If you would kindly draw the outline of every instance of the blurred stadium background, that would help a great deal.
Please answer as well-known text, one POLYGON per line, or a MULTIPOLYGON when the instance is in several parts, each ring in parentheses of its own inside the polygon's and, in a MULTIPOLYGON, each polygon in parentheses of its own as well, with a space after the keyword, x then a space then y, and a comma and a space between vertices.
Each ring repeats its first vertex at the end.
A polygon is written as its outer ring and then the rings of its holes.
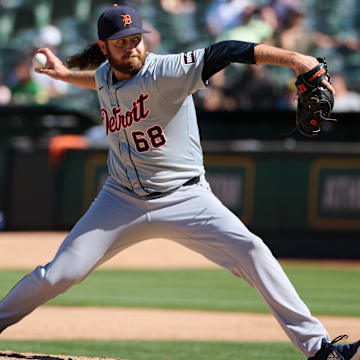
MULTIPOLYGON (((195 95, 209 181, 218 197, 255 232, 262 236, 278 257, 305 257, 360 258, 360 127, 358 123, 360 111, 360 2, 356 0, 252 0, 136 0, 119 2, 135 6, 140 10, 151 33, 146 39, 149 49, 158 53, 182 52, 209 45, 224 38, 266 43, 316 56, 326 56, 337 92, 335 114, 339 122, 330 124, 317 139, 307 139, 293 131, 295 122, 294 75, 289 69, 281 67, 232 65, 212 78, 208 88, 195 95)), ((31 58, 38 47, 48 46, 62 59, 80 51, 88 44, 96 42, 96 18, 111 1, 89 0, 0 0, 0 227, 2 231, 27 230, 69 230, 89 205, 106 178, 106 140, 101 125, 96 93, 47 79, 31 71, 31 58)))

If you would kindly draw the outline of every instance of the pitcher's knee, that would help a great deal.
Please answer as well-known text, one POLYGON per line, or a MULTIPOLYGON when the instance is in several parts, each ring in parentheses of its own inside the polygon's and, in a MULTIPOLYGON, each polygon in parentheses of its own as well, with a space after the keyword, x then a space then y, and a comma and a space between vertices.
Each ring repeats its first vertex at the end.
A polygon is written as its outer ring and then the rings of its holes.
POLYGON ((271 252, 262 239, 255 235, 250 232, 244 237, 233 245, 231 251, 231 257, 232 261, 227 263, 225 267, 232 273, 237 276, 243 278, 251 284, 252 284, 251 277, 252 269, 256 268, 256 263, 267 263, 269 259, 273 257, 271 252))
POLYGON ((252 252, 255 254, 259 255, 264 254, 268 255, 271 254, 270 250, 268 247, 261 238, 256 235, 252 234, 251 233, 253 240, 253 247, 252 252))
POLYGON ((256 235, 250 232, 246 233, 248 234, 243 235, 242 239, 236 243, 236 249, 233 254, 237 253, 236 258, 241 259, 241 263, 251 261, 252 263, 254 259, 259 260, 264 257, 271 255, 271 253, 269 249, 262 239, 256 235))
POLYGON ((65 291, 72 286, 81 281, 80 277, 74 273, 70 273, 68 269, 64 269, 60 271, 53 271, 52 266, 51 268, 52 263, 50 263, 45 266, 40 266, 35 269, 29 276, 32 280, 37 282, 39 286, 43 288, 46 292, 50 293, 54 296, 65 291))

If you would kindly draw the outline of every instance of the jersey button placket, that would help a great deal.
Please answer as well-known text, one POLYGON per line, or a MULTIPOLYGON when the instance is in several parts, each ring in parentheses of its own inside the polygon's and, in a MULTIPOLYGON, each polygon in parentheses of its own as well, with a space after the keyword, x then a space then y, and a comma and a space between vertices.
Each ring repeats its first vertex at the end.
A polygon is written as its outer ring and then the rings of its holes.
POLYGON ((113 106, 116 106, 117 104, 116 91, 113 89, 110 90, 110 91, 112 103, 113 103, 113 106))

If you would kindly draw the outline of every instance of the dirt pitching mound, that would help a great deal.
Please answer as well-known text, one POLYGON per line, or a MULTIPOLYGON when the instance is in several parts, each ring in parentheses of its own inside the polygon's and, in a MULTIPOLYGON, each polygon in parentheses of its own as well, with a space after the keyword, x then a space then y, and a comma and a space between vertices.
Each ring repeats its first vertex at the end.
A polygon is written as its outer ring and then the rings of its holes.
MULTIPOLYGON (((0 351, 0 360, 55 360, 104 360, 105 358, 94 358, 69 356, 55 355, 42 354, 26 353, 18 353, 11 351, 0 351)), ((121 360, 121 359, 113 359, 107 358, 105 359, 108 360, 121 360)), ((126 360, 127 359, 123 359, 122 360, 126 360)))

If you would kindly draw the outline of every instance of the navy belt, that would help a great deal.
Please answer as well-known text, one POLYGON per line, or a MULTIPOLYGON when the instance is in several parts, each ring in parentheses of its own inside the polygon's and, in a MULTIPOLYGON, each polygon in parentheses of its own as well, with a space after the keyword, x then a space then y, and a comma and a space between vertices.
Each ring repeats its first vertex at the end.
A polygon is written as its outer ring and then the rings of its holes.
POLYGON ((195 177, 189 180, 182 185, 183 186, 187 186, 197 184, 200 180, 200 176, 196 176, 198 177, 195 177))
MULTIPOLYGON (((200 176, 199 176, 192 178, 183 184, 182 186, 188 186, 196 184, 200 181, 200 176)), ((172 190, 168 192, 154 192, 147 195, 144 197, 152 197, 163 196, 176 190, 172 190)))

